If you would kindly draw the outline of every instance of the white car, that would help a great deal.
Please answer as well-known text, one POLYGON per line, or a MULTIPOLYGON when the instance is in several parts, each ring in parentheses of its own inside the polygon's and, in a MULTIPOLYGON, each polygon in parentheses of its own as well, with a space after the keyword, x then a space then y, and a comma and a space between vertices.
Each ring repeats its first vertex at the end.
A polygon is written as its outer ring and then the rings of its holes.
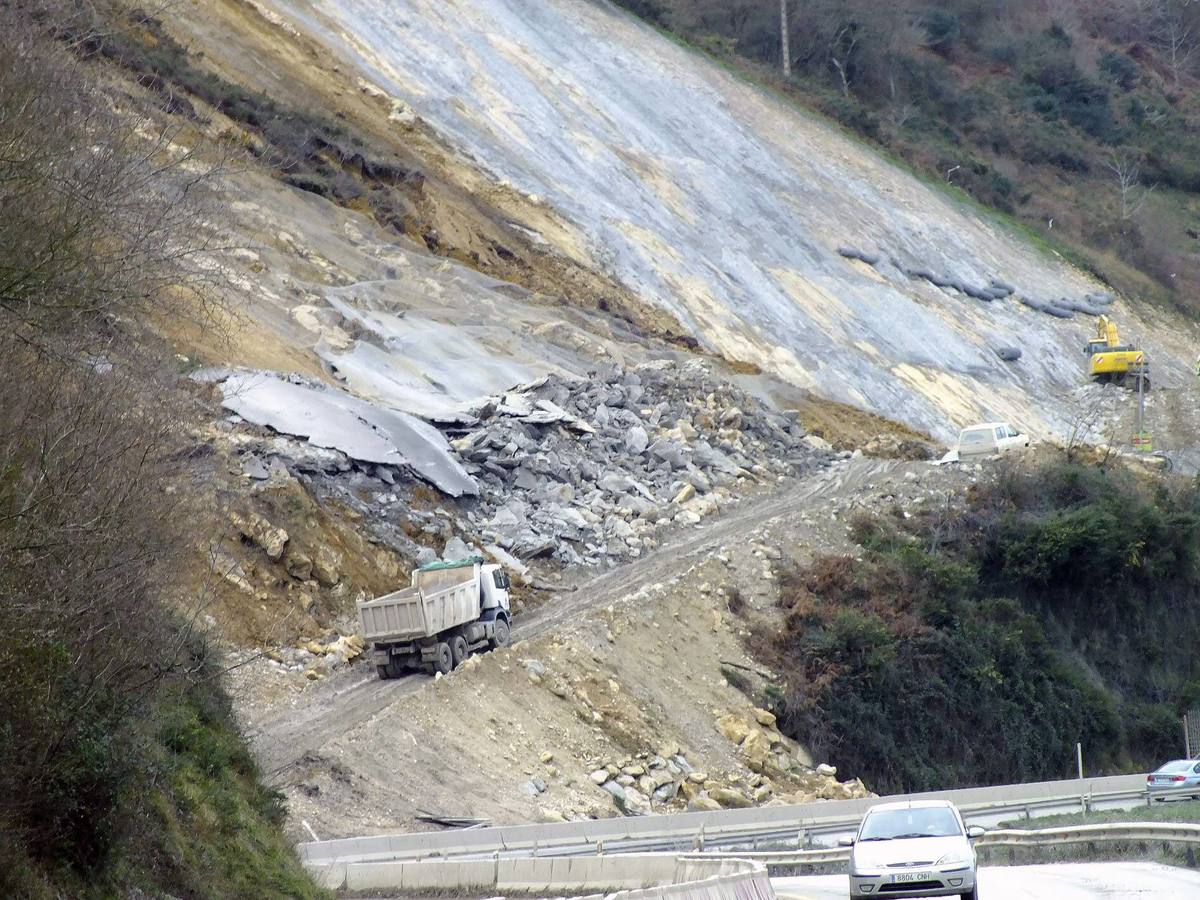
POLYGON ((985 833, 980 826, 965 827, 959 810, 949 801, 930 800, 890 803, 874 806, 865 814, 855 839, 842 841, 852 846, 849 870, 851 900, 867 900, 878 897, 959 897, 963 900, 978 900, 976 853, 971 841, 985 833))
POLYGON ((958 459, 962 460, 971 457, 998 455, 1020 449, 1028 448, 1030 444, 1029 436, 1020 432, 1007 422, 993 422, 974 425, 961 429, 956 450, 958 459))

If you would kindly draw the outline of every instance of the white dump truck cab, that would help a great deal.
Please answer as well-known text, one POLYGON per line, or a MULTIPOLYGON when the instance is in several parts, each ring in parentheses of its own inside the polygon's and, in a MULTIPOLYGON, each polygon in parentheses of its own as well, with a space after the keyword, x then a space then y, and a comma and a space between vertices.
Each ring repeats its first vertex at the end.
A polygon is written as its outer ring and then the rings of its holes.
POLYGON ((498 564, 486 564, 481 566, 480 585, 482 610, 502 610, 506 612, 510 611, 510 595, 511 581, 509 575, 498 564))

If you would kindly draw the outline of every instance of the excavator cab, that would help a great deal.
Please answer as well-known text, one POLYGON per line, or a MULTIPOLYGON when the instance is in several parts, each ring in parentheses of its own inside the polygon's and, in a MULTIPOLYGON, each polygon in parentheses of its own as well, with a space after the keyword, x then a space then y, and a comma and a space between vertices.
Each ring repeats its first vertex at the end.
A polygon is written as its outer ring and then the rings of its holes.
POLYGON ((1136 376, 1133 380, 1135 384, 1140 376, 1144 390, 1149 387, 1149 366, 1143 351, 1127 344, 1122 344, 1116 324, 1106 315, 1099 315, 1097 322, 1096 335, 1088 341, 1084 351, 1089 355, 1089 375, 1099 383, 1127 384, 1130 375, 1136 376))

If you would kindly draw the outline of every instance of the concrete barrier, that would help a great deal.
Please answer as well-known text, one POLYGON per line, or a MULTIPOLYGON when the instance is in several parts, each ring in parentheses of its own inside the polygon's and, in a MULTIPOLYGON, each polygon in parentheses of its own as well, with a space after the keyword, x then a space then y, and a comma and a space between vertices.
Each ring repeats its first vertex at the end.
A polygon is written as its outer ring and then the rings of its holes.
POLYGON ((325 888, 342 891, 389 891, 440 892, 479 891, 552 895, 602 890, 594 897, 618 897, 630 900, 723 900, 775 900, 765 865, 738 858, 679 857, 671 854, 622 855, 572 858, 523 858, 461 861, 443 860, 364 862, 321 862, 308 867, 315 880, 325 888))

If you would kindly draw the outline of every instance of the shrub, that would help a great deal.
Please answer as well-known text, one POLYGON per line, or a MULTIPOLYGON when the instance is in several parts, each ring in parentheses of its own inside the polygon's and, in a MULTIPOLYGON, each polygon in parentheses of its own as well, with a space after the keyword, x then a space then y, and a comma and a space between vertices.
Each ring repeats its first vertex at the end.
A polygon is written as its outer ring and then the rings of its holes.
POLYGON ((1123 91, 1128 92, 1136 86, 1139 75, 1139 70, 1136 62, 1128 56, 1120 52, 1107 51, 1101 57, 1098 64, 1100 71, 1106 75, 1123 91))
POLYGON ((960 24, 957 16, 947 10, 936 8, 932 8, 925 13, 921 20, 921 25, 925 32, 928 45, 939 52, 944 53, 948 52, 960 35, 960 24))

